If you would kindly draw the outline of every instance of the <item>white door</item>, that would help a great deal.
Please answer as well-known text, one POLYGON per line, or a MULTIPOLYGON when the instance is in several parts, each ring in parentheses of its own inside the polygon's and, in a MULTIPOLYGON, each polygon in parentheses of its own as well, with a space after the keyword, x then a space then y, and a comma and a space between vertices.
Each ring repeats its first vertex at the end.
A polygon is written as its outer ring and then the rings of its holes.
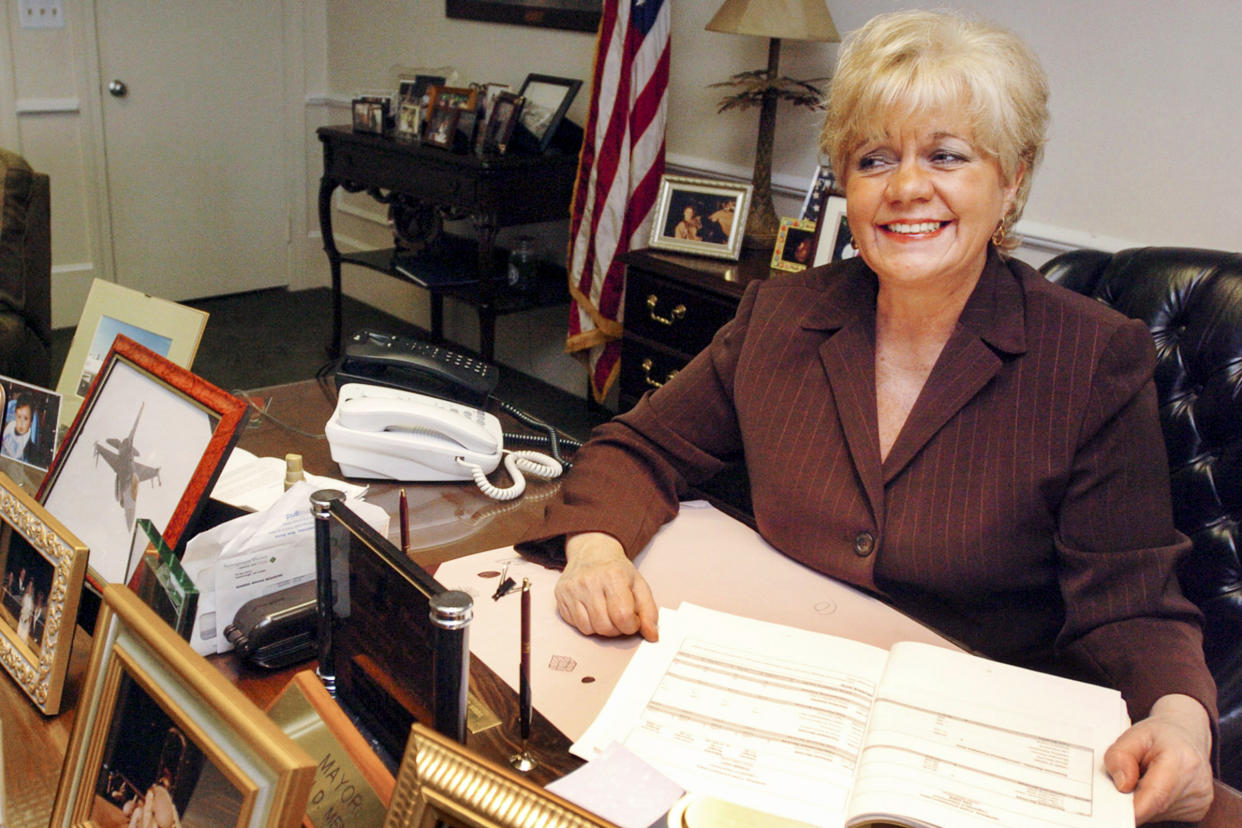
POLYGON ((116 279, 120 284, 171 300, 182 300, 288 284, 288 208, 283 169, 282 4, 263 0, 95 0, 109 206, 116 279))

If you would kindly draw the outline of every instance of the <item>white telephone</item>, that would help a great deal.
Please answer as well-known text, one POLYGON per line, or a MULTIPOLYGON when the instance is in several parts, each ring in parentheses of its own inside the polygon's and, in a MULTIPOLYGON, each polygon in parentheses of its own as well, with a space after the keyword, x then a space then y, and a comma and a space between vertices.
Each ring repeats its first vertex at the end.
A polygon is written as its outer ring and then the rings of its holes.
POLYGON ((526 484, 518 467, 544 477, 557 477, 562 466, 551 458, 535 452, 506 452, 502 450, 503 435, 499 419, 490 413, 454 402, 407 391, 360 383, 348 383, 340 387, 336 409, 325 427, 332 457, 346 476, 414 481, 446 481, 474 479, 485 493, 496 499, 509 499, 520 495, 526 484), (497 468, 503 458, 516 486, 505 490, 490 485, 485 476, 497 468))

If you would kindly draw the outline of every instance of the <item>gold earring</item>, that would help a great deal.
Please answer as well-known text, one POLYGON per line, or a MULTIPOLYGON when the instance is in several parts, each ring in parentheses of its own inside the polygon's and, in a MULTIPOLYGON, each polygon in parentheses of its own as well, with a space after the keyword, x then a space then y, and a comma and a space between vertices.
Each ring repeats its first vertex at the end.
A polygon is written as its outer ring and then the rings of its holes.
POLYGON ((991 237, 991 241, 994 246, 1000 249, 1005 242, 1007 234, 1004 221, 1002 220, 998 225, 991 237))

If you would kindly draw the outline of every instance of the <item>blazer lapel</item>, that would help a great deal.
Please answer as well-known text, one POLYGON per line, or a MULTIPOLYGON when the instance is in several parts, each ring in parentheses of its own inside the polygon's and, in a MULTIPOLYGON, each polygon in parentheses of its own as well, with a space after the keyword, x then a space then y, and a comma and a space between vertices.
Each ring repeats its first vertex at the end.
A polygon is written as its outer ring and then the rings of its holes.
POLYGON ((875 288, 874 276, 863 265, 861 259, 855 259, 841 269, 818 303, 809 309, 801 322, 804 329, 832 332, 819 349, 819 354, 835 403, 837 414, 855 469, 871 506, 873 518, 878 522, 883 514, 883 482, 880 466, 874 372, 875 288))
POLYGON ((1017 354, 1025 351, 1024 294, 1017 279, 992 250, 979 282, 964 308, 955 331, 946 344, 883 464, 883 479, 885 483, 894 478, 918 454, 931 438, 975 396, 992 379, 1002 366, 1002 354, 1017 354))

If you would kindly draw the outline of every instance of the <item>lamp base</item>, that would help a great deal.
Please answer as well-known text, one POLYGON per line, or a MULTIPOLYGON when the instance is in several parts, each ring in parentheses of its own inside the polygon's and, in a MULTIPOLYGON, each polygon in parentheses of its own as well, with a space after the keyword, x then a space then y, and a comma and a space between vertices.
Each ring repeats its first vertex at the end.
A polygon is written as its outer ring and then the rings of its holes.
POLYGON ((753 202, 749 211, 745 228, 742 246, 753 249, 773 250, 779 234, 780 223, 776 216, 774 208, 769 197, 766 205, 753 202))

